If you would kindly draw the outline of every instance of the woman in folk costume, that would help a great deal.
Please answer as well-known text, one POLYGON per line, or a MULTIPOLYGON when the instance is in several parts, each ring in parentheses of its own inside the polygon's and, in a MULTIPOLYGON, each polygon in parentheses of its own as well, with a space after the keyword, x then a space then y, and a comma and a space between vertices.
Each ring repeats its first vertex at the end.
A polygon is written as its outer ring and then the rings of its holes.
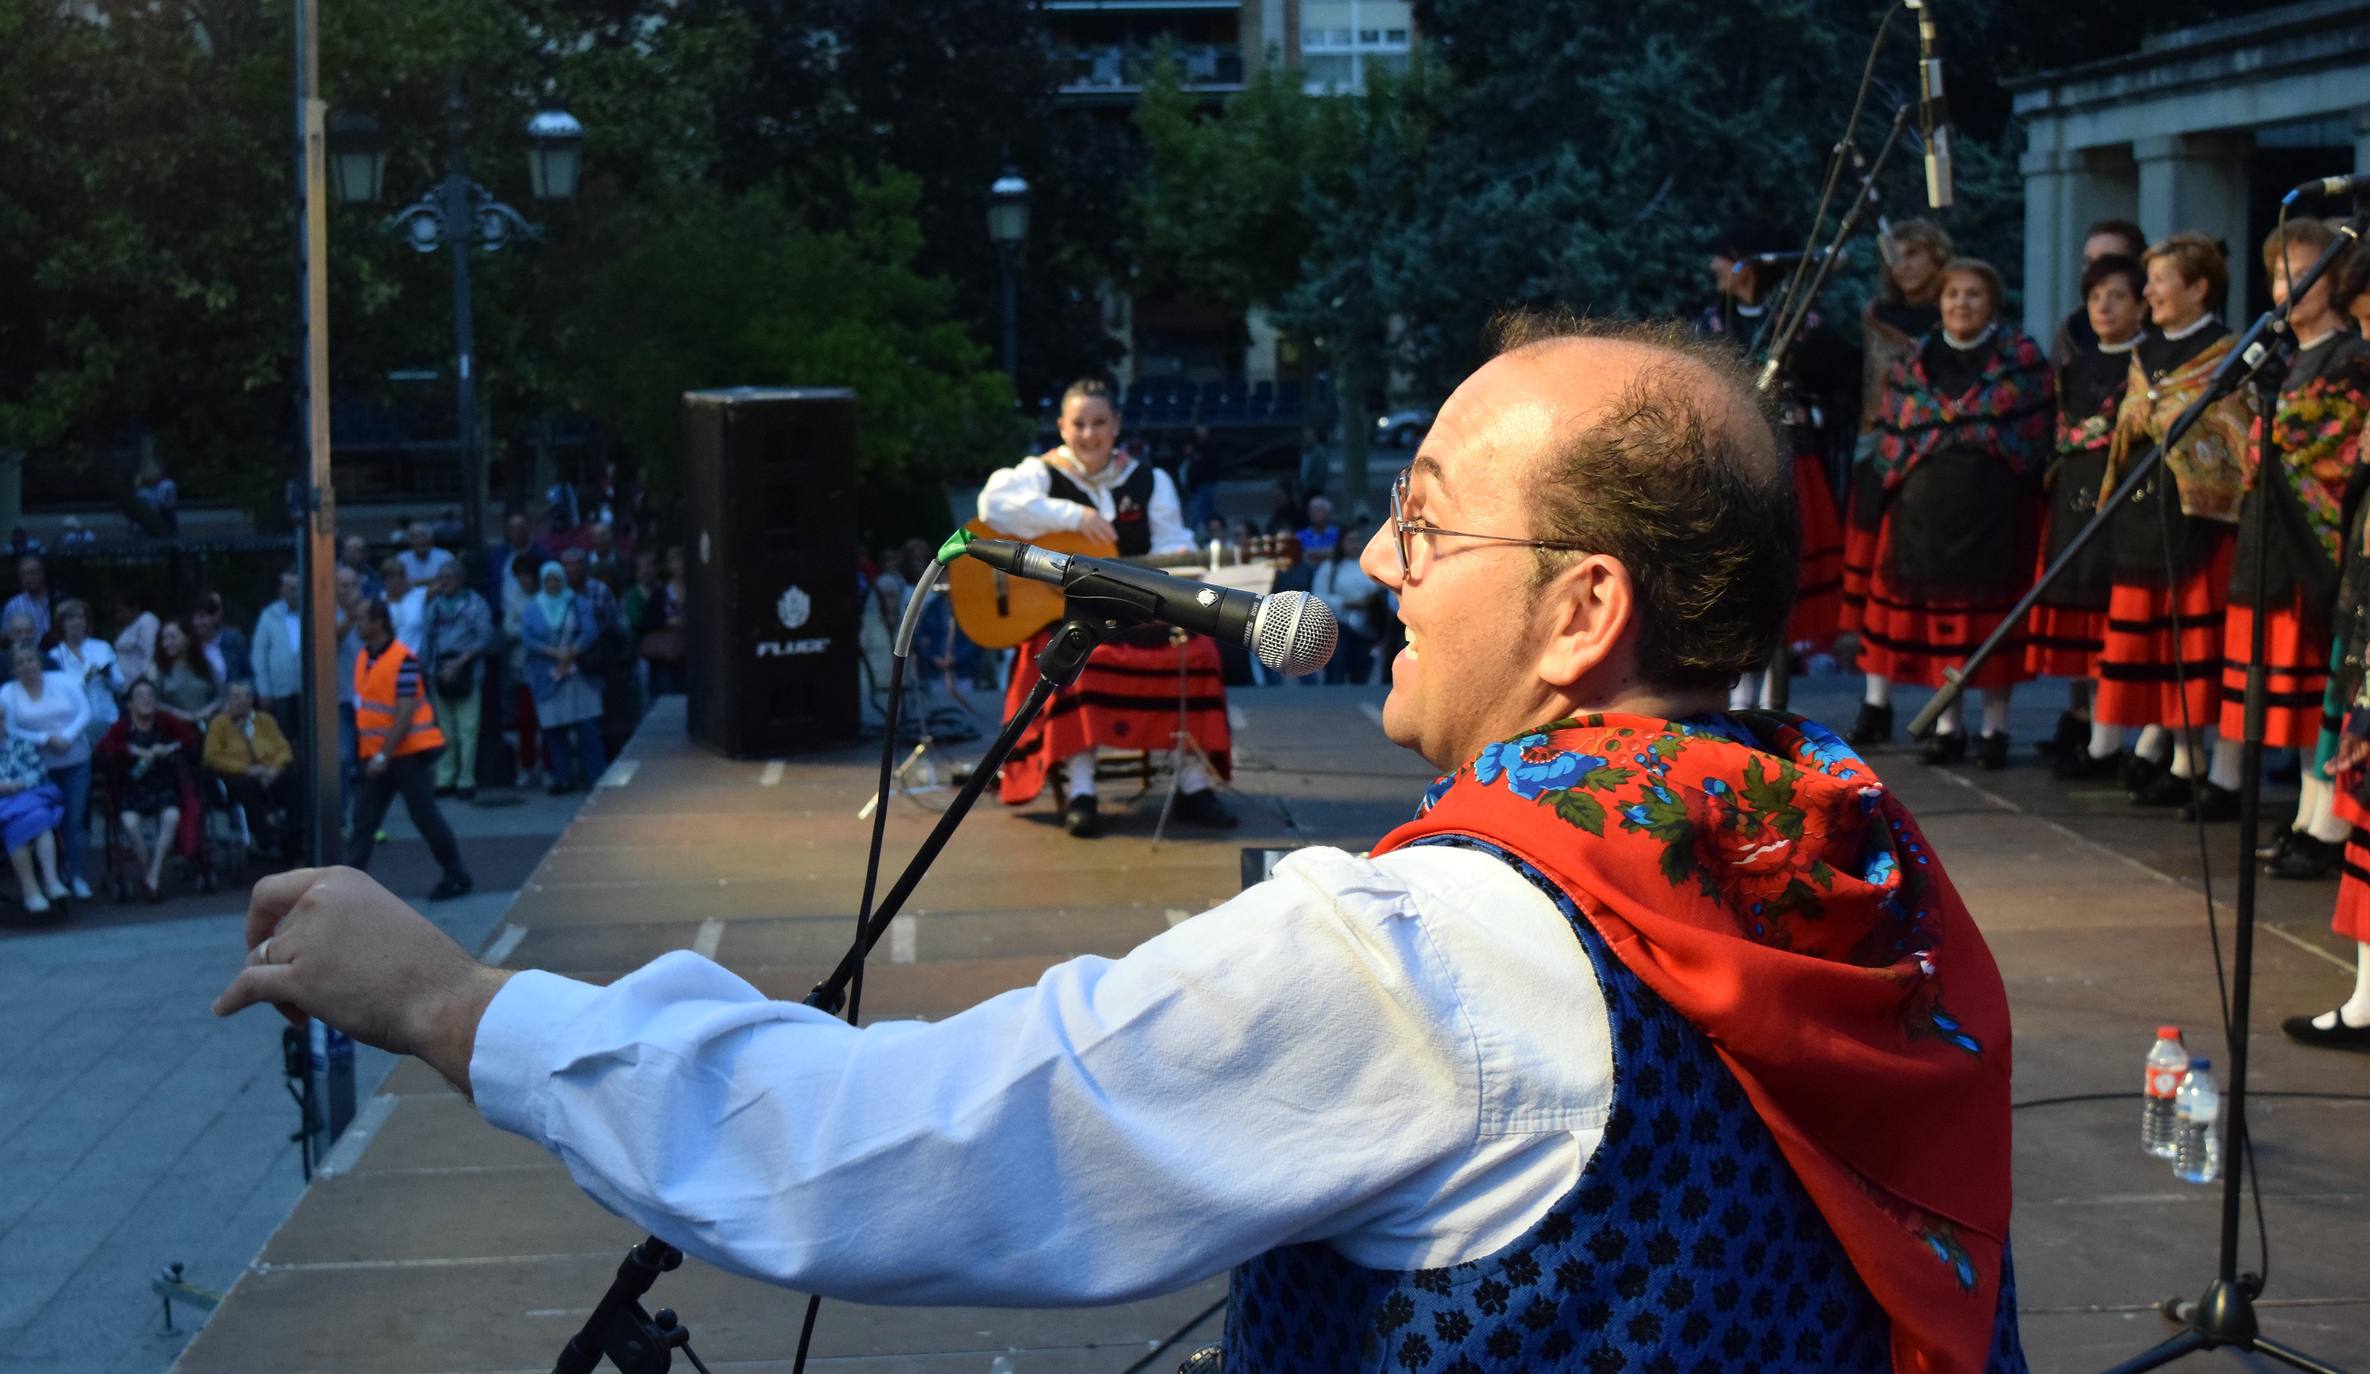
MULTIPOLYGON (((1944 668, 1960 663, 2001 621, 2032 580, 2037 542, 2039 477, 2049 457, 2053 407, 2049 367, 2037 343, 1997 319, 2003 288, 1996 269, 1977 259, 1955 259, 1944 268, 1940 326, 1895 367, 1878 416, 1875 451, 1858 467, 1854 484, 1853 525, 1878 533, 1860 636, 1867 691, 1853 737, 1881 740, 1890 733, 1893 682, 1939 686, 1944 668)), ((1978 764, 1991 770, 2006 765, 2008 693, 2025 674, 2021 645, 2013 641, 1968 681, 1985 692, 1982 738, 1975 747, 1978 764)), ((1958 763, 1969 751, 1956 703, 1924 750, 1927 763, 1958 763)))
MULTIPOLYGON (((2222 639, 2251 412, 2244 397, 2232 396, 2213 405, 2152 470, 2109 527, 2113 566, 2108 628, 2100 655, 2091 753, 2121 747, 2124 730, 2142 731, 2123 768, 2134 805, 2197 807, 2210 819, 2235 815, 2235 798, 2205 779, 2205 735, 2217 723, 2222 639)), ((2224 253, 2211 237, 2184 231, 2151 247, 2143 261, 2152 328, 2136 348, 2101 491, 2113 491, 2134 464, 2161 442, 2176 417, 2206 391, 2207 381, 2234 344, 2217 314, 2229 281, 2224 253)))
MULTIPOLYGON (((1082 839, 1100 833, 1094 764, 1098 748, 1166 749, 1178 732, 1180 657, 1186 684, 1185 727, 1211 767, 1190 750, 1179 750, 1177 816, 1192 824, 1229 829, 1237 822, 1216 795, 1212 767, 1221 779, 1230 775, 1230 735, 1219 654, 1213 641, 1198 635, 1174 645, 1167 627, 1149 626, 1117 636, 1095 650, 1075 683, 1055 696, 1017 743, 1000 771, 999 796, 1008 805, 1032 801, 1057 766, 1066 777, 1065 829, 1082 839)), ((1188 551, 1194 546, 1169 474, 1116 450, 1120 422, 1108 384, 1090 379, 1074 383, 1064 392, 1057 424, 1063 443, 1050 452, 993 473, 978 498, 978 518, 1009 537, 1024 540, 1070 531, 1113 544, 1121 557, 1188 551)), ((1006 714, 1016 710, 1039 678, 1035 661, 1057 628, 1049 625, 1019 648, 1007 690, 1006 714)))
MULTIPOLYGON (((1846 510, 1839 631, 1848 635, 1861 629, 1876 552, 1876 523, 1851 518, 1859 466, 1873 452, 1874 434, 1886 386, 1895 366, 1938 326, 1942 265, 1950 260, 1954 249, 1947 233, 1928 220, 1905 220, 1880 236, 1879 295, 1862 310, 1862 391, 1854 465, 1845 484, 1846 510)), ((1885 716, 1882 732, 1855 739, 1858 744, 1879 742, 1890 737, 1890 715, 1885 716)))
MULTIPOLYGON (((2117 416, 2126 387, 2132 355, 2143 335, 2145 272, 2137 258, 2113 252, 2093 260, 2082 273, 2084 329, 2061 331, 2067 352, 2056 368, 2056 460, 2048 477, 2042 566, 2052 565, 2097 511, 2117 416)), ((2025 667, 2033 675, 2075 678, 2084 712, 2106 632, 2111 580, 2111 545, 2101 532, 2042 595, 2029 620, 2025 667)), ((2052 767, 2060 778, 2111 776, 2119 766, 2119 739, 2070 709, 2061 719, 2052 767)))
MULTIPOLYGON (((2338 599, 2348 497, 2362 464, 2365 424, 2370 422, 2370 351, 2354 333, 2339 289, 2347 282, 2334 269, 2289 307, 2295 354, 2280 387, 2274 415, 2258 422, 2258 439, 2266 423, 2275 466, 2255 471, 2256 448, 2249 449, 2251 481, 2233 576, 2231 610, 2225 640, 2221 731, 2226 740, 2241 737, 2253 616, 2264 615, 2266 683, 2265 744, 2313 750, 2321 744, 2332 666, 2332 610, 2338 599), (2265 587, 2258 607, 2253 579, 2254 502, 2265 502, 2265 587)), ((2349 826, 2338 814, 2329 776, 2319 766, 2302 769, 2299 806, 2292 824, 2263 854, 2267 875, 2293 879, 2322 879, 2338 867, 2349 826)), ((2289 282, 2302 275, 2339 236, 2328 222, 2308 219, 2291 222, 2264 244, 2264 261, 2275 301, 2288 302, 2289 282)), ((2346 607, 2358 619, 2359 601, 2346 607)))
MULTIPOLYGON (((2336 933, 2356 946, 2356 980, 2350 997, 2333 1010, 2285 1018, 2282 1030, 2307 1045, 2370 1052, 2370 802, 2370 685, 2370 502, 2370 466, 2357 464, 2347 484, 2340 584, 2337 599, 2326 726, 2312 773, 2333 778, 2333 810, 2347 828, 2339 889, 2332 924, 2336 933)), ((2326 279, 2333 282, 2331 305, 2352 319, 2356 332, 2370 331, 2370 253, 2357 245, 2326 279)))

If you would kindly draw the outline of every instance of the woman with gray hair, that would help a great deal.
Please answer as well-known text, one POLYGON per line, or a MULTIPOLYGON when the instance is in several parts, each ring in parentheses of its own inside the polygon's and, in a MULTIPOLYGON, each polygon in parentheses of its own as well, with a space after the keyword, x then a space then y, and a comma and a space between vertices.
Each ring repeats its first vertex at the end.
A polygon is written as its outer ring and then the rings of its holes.
POLYGON ((29 915, 45 915, 70 895, 58 876, 55 831, 65 813, 62 795, 43 767, 39 750, 14 734, 0 739, 0 846, 5 846, 19 882, 22 906, 29 915))
POLYGON ((11 649, 11 680, 0 686, 0 711, 5 714, 7 736, 33 746, 49 780, 60 790, 65 829, 66 875, 72 896, 87 900, 91 895, 83 870, 91 776, 90 703, 80 680, 68 673, 50 670, 38 649, 20 644, 11 649))

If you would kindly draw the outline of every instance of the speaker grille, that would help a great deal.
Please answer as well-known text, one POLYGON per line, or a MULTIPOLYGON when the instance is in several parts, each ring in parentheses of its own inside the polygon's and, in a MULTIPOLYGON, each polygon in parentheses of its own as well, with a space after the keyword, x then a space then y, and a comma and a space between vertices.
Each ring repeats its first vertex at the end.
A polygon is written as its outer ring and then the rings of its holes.
POLYGON ((1262 600, 1251 629, 1251 650, 1266 666, 1288 675, 1303 675, 1321 669, 1335 653, 1339 627, 1332 612, 1322 600, 1307 592, 1294 590, 1271 594, 1262 600))

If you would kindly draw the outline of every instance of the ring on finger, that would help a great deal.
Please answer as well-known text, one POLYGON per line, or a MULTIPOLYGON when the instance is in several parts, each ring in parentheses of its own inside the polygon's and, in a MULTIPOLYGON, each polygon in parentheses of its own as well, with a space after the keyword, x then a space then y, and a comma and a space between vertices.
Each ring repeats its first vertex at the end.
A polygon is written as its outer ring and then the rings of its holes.
POLYGON ((254 962, 260 964, 268 964, 272 962, 269 956, 273 937, 268 936, 254 948, 252 957, 254 962))

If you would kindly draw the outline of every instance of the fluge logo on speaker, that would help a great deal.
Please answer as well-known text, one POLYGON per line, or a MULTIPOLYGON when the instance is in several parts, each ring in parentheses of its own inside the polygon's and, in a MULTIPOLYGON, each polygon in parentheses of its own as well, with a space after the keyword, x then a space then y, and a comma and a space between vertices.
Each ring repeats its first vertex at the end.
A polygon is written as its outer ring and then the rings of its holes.
POLYGON ((811 603, 808 594, 796 585, 791 585, 783 592, 776 605, 777 615, 784 629, 796 631, 806 623, 810 615, 811 603))

